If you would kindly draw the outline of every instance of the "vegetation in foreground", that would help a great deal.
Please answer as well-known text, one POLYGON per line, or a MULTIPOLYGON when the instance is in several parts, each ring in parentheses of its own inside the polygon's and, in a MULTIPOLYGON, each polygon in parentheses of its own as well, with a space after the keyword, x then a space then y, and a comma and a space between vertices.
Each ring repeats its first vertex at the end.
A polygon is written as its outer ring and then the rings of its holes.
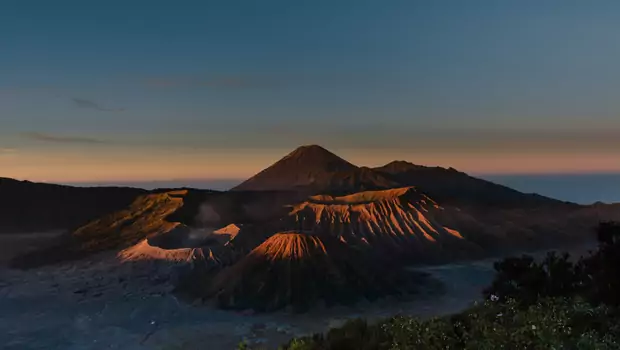
MULTIPOLYGON (((376 324, 369 324, 362 320, 350 321, 342 327, 331 330, 326 334, 294 339, 282 346, 281 350, 331 350, 482 349, 620 349, 620 223, 602 223, 597 230, 599 245, 598 250, 587 257, 573 261, 568 254, 559 255, 551 253, 541 263, 528 256, 506 259, 495 264, 497 275, 491 286, 484 292, 486 301, 459 314, 424 321, 409 317, 395 317, 376 324)), ((246 345, 241 344, 240 348, 249 349, 246 345)))

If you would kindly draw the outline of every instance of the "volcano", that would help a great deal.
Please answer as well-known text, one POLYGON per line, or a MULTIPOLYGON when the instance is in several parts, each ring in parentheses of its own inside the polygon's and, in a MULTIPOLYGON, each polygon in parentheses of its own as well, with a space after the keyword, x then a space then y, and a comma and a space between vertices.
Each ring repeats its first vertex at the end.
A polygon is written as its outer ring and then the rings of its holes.
POLYGON ((311 196, 308 200, 294 206, 289 216, 294 216, 301 229, 312 231, 328 232, 345 242, 362 241, 367 244, 381 240, 382 238, 399 243, 406 239, 423 240, 431 242, 449 238, 463 239, 462 235, 456 230, 443 226, 438 220, 444 209, 429 197, 419 192, 413 186, 387 190, 361 192, 345 196, 336 197, 329 195, 323 195, 311 196))
POLYGON ((374 189, 384 189, 399 186, 395 182, 367 167, 358 167, 339 157, 321 146, 313 145, 299 147, 280 160, 234 188, 234 191, 296 190, 313 192, 332 191, 343 193, 374 189))
POLYGON ((430 261, 447 256, 469 256, 480 253, 480 248, 467 239, 471 234, 471 216, 452 208, 444 208, 429 197, 412 187, 404 187, 386 190, 365 191, 343 196, 321 195, 311 196, 307 200, 292 206, 286 220, 288 227, 302 231, 331 236, 348 245, 357 247, 365 252, 392 258, 403 258, 408 261, 430 261))
POLYGON ((220 307, 235 309, 254 309, 258 311, 271 311, 290 306, 296 311, 304 311, 320 300, 328 304, 338 303, 352 303, 361 298, 373 299, 385 295, 403 294, 412 291, 415 278, 420 276, 395 268, 387 268, 384 264, 380 270, 377 263, 366 259, 359 252, 334 238, 298 232, 286 232, 273 235, 263 243, 234 265, 221 271, 214 279, 209 291, 209 296, 214 297, 220 307))

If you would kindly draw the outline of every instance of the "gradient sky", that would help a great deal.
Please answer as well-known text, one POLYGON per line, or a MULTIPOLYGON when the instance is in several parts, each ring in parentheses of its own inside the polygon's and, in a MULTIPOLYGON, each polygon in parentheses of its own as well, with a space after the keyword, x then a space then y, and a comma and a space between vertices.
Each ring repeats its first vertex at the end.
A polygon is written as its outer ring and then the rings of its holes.
POLYGON ((427 165, 450 166, 473 173, 567 173, 620 172, 620 2, 612 0, 430 1, 346 1, 248 1, 124 1, 4 0, 0 9, 0 176, 41 181, 70 182, 142 181, 176 179, 217 179, 246 178, 301 144, 318 143, 359 165, 380 165, 396 158, 427 165))

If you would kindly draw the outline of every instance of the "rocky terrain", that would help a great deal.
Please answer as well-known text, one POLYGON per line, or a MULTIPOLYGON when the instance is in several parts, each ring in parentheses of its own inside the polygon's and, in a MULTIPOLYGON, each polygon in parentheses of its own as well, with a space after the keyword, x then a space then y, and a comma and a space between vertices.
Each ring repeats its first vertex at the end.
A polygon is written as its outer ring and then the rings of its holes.
POLYGON ((387 190, 360 192, 344 196, 319 195, 310 197, 305 201, 293 206, 288 218, 294 218, 295 222, 290 226, 298 226, 301 230, 328 234, 351 246, 355 246, 367 251, 391 256, 402 255, 417 256, 421 261, 428 250, 453 249, 471 250, 474 254, 476 247, 468 244, 460 232, 450 227, 458 227, 460 222, 468 219, 459 211, 448 212, 427 196, 419 192, 412 186, 387 190), (448 227, 448 223, 455 226, 448 227))

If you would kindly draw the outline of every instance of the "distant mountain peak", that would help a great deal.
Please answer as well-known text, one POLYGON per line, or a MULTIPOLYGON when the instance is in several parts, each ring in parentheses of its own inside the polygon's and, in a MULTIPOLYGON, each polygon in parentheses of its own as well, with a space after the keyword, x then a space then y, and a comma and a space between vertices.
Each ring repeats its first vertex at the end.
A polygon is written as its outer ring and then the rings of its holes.
POLYGON ((297 148, 279 161, 277 164, 284 161, 294 160, 320 166, 330 164, 335 165, 340 168, 356 168, 356 166, 343 159, 330 151, 321 146, 312 144, 313 145, 304 145, 297 148))
POLYGON ((291 231, 289 232, 278 233, 272 236, 254 250, 253 254, 258 254, 271 260, 279 260, 294 259, 298 260, 307 258, 314 255, 328 255, 323 241, 318 236, 291 231))
POLYGON ((321 152, 334 154, 325 148, 317 144, 308 144, 306 145, 302 145, 296 148, 292 153, 307 152, 321 152))
POLYGON ((360 168, 322 147, 317 145, 306 145, 297 148, 278 161, 233 189, 236 190, 262 191, 267 190, 287 190, 303 188, 311 188, 319 190, 333 189, 337 191, 341 190, 345 191, 354 190, 359 188, 368 189, 389 187, 395 184, 386 179, 369 168, 360 168))

